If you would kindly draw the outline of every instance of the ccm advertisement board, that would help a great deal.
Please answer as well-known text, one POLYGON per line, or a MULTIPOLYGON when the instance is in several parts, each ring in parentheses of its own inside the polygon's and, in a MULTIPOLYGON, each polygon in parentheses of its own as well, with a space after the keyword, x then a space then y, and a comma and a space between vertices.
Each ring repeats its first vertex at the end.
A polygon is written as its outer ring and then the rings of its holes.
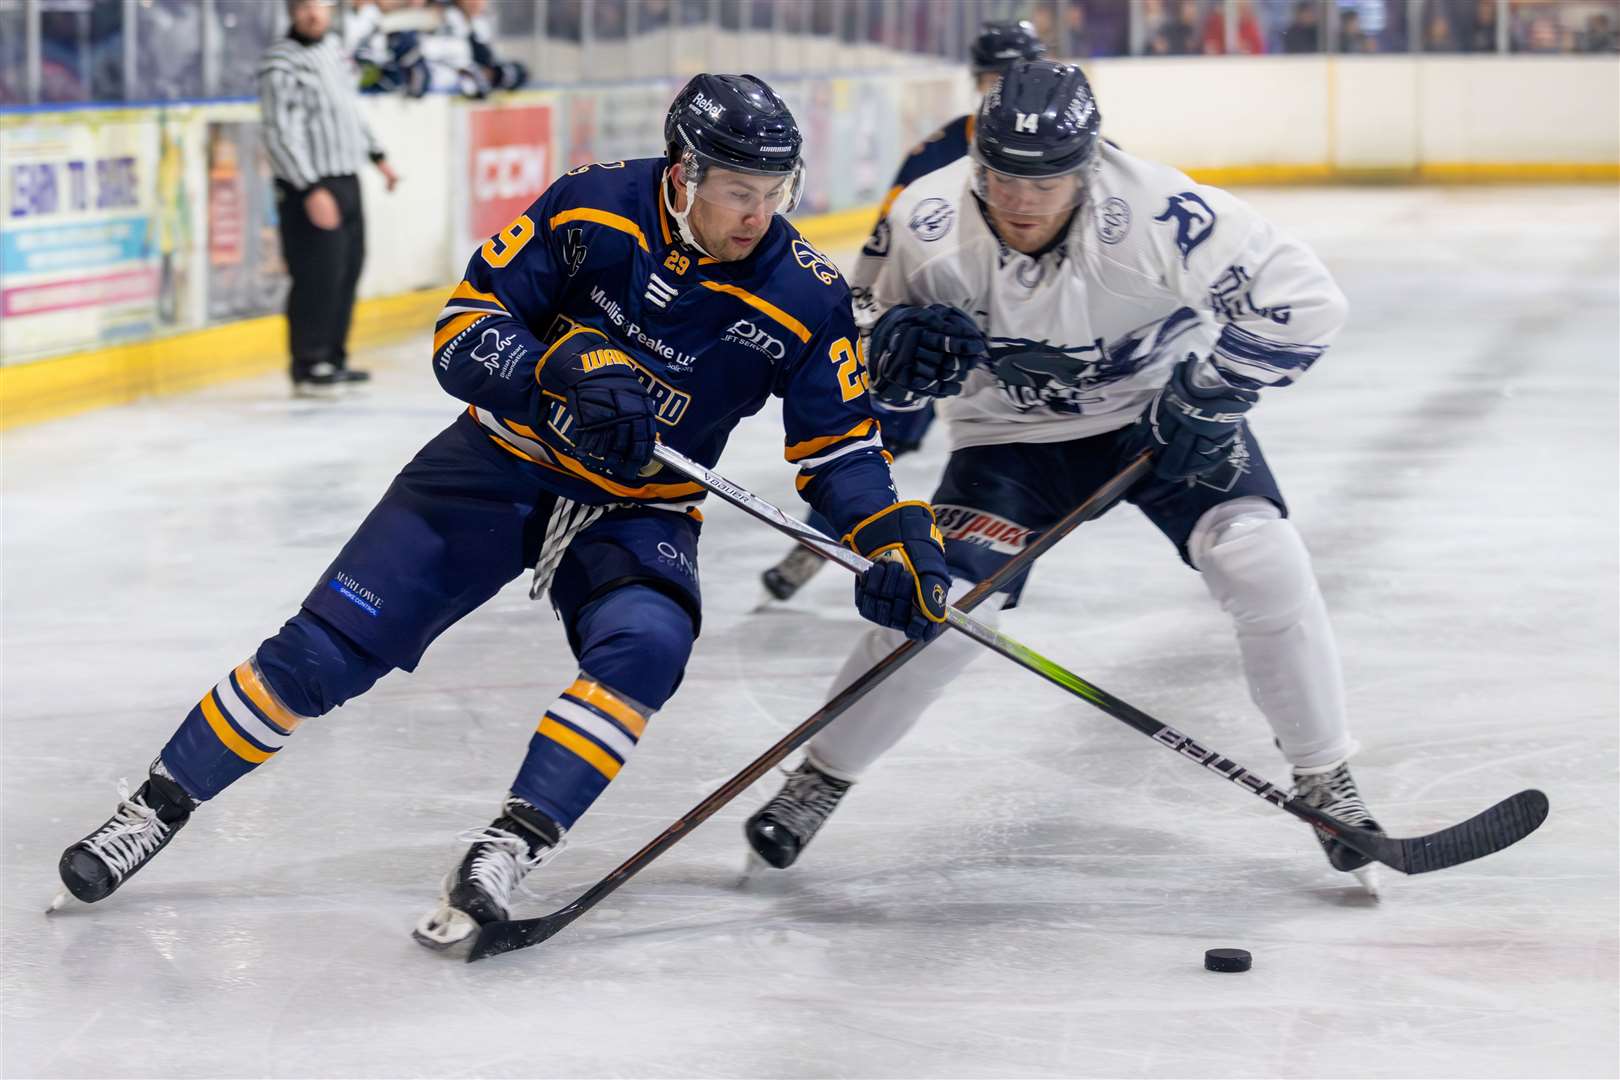
POLYGON ((554 140, 555 106, 548 100, 540 102, 515 102, 509 105, 473 106, 464 111, 466 150, 466 225, 460 250, 467 253, 490 236, 500 231, 537 199, 561 170, 554 140))

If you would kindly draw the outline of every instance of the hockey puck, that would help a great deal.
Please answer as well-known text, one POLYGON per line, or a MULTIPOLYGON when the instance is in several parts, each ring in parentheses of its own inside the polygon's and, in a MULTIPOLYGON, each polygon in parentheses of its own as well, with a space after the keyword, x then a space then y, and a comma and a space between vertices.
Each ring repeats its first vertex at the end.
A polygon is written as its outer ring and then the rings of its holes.
POLYGON ((1250 970, 1252 963, 1252 956, 1247 950, 1228 948, 1207 949, 1204 955, 1204 966, 1208 971, 1223 972, 1242 972, 1250 970))

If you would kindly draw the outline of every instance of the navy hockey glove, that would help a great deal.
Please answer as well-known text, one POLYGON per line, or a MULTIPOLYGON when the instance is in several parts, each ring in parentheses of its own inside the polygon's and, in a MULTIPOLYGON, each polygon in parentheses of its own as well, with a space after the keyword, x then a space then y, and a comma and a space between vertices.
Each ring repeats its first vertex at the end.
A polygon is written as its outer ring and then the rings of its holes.
POLYGON ((583 465, 616 480, 634 484, 651 460, 657 433, 653 404, 637 376, 637 368, 624 352, 612 346, 603 333, 582 327, 567 334, 549 348, 536 367, 535 376, 544 396, 538 406, 543 417, 546 398, 563 402, 574 422, 564 433, 583 465))
POLYGON ((897 502, 856 525, 844 538, 844 543, 874 562, 855 582, 855 599, 860 614, 872 622, 904 632, 909 638, 926 640, 939 632, 945 620, 950 580, 941 537, 930 506, 920 501, 897 502))
POLYGON ((983 334, 968 314, 948 305, 936 304, 925 307, 902 305, 889 309, 878 321, 871 334, 870 345, 873 395, 887 406, 913 407, 920 397, 950 397, 961 393, 962 383, 975 364, 988 362, 988 348, 983 334))
POLYGON ((1258 392, 1229 385, 1209 363, 1190 355, 1173 369, 1170 379, 1150 403, 1125 440, 1130 457, 1152 449, 1155 476, 1172 481, 1189 480, 1208 473, 1226 461, 1248 409, 1258 400, 1258 392))

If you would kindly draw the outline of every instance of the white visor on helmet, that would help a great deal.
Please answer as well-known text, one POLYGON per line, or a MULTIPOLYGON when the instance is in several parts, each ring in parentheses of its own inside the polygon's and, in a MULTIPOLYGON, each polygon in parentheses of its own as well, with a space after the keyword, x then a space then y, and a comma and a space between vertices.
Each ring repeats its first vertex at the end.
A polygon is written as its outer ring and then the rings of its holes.
POLYGON ((737 214, 789 214, 798 206, 804 187, 804 165, 801 157, 789 172, 755 170, 711 159, 688 147, 681 155, 682 170, 688 195, 737 214))
POLYGON ((1085 163, 1068 172, 1042 176, 1021 176, 999 171, 988 166, 974 154, 973 190, 985 204, 1004 213, 1033 217, 1046 217, 1068 213, 1083 201, 1088 170, 1085 163))

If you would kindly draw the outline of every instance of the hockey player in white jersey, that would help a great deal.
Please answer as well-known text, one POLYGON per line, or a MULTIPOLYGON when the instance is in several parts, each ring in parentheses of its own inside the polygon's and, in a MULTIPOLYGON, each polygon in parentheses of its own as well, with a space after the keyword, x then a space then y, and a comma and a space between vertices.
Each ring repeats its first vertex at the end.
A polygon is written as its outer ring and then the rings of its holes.
MULTIPOLYGON (((874 226, 849 274, 853 302, 858 310, 871 304, 873 286, 887 254, 889 239, 888 211, 904 189, 917 180, 968 155, 976 110, 952 119, 912 148, 896 173, 878 213, 874 226)), ((1047 52, 1032 23, 1022 20, 985 21, 970 48, 971 68, 976 102, 996 84, 1007 69, 1020 59, 1039 59, 1047 52)), ((896 411, 878 403, 873 408, 881 424, 884 449, 895 459, 918 449, 934 418, 931 401, 920 408, 896 411)), ((819 554, 796 543, 777 562, 760 575, 768 596, 779 601, 788 600, 826 564, 819 554)), ((812 516, 807 523, 822 531, 830 531, 824 521, 812 516)))
MULTIPOLYGON (((1292 384, 1321 356, 1346 318, 1346 300, 1315 255, 1226 191, 1195 183, 1175 169, 1134 157, 1100 139, 1100 113, 1079 67, 1036 60, 1015 64, 979 107, 971 155, 910 185, 889 210, 891 241, 864 318, 875 395, 893 407, 918 407, 935 399, 953 449, 933 502, 954 581, 952 600, 982 580, 1145 449, 1153 450, 1153 472, 1125 495, 1164 533, 1233 621, 1251 696, 1267 720, 1305 801, 1351 823, 1377 831, 1346 765, 1356 746, 1346 727, 1341 669, 1330 624, 1309 558, 1245 415, 1263 394, 1292 384)), ((984 650, 962 635, 944 635, 815 738, 781 792, 746 823, 752 850, 776 868, 791 865, 852 785, 984 650)), ((874 629, 863 635, 835 681, 836 692, 900 644, 900 635, 874 629)), ((1364 866, 1366 858, 1319 833, 1333 867, 1347 872, 1364 866)), ((1000 598, 1015 605, 1025 581, 1015 581, 1000 598)), ((994 597, 975 616, 994 622, 994 597)))

